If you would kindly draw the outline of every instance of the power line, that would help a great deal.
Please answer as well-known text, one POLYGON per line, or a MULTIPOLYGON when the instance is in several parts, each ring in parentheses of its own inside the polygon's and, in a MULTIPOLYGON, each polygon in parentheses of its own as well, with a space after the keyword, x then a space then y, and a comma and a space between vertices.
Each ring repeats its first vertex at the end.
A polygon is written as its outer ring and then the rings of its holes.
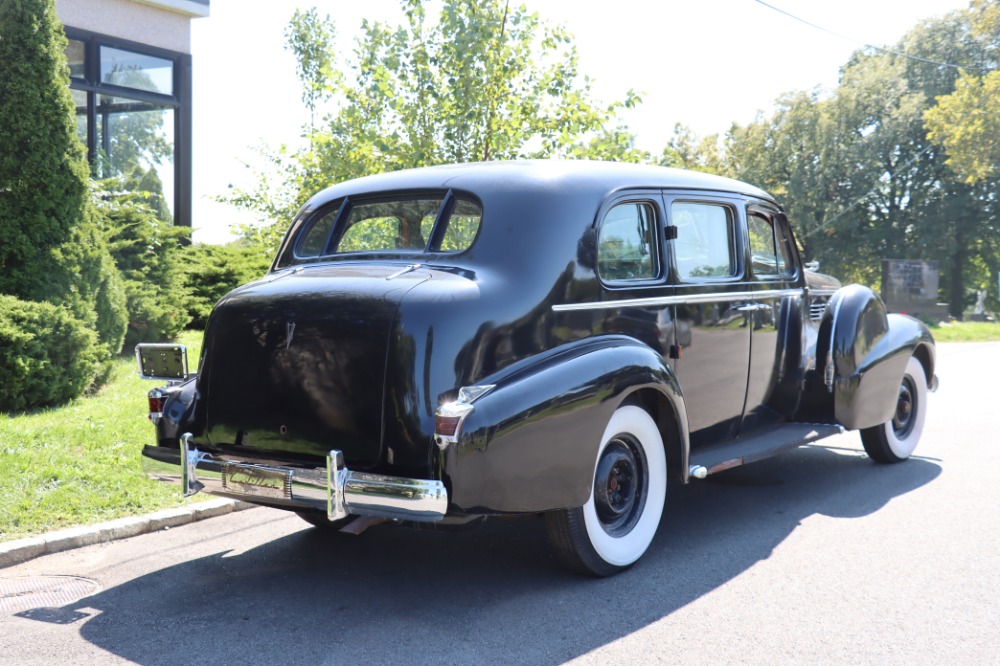
POLYGON ((959 70, 970 70, 985 73, 997 70, 994 68, 987 68, 957 65, 956 64, 937 61, 883 47, 876 46, 829 29, 792 14, 787 11, 767 3, 762 0, 752 0, 756 3, 815 29, 854 43, 859 44, 868 49, 928 64, 959 70))

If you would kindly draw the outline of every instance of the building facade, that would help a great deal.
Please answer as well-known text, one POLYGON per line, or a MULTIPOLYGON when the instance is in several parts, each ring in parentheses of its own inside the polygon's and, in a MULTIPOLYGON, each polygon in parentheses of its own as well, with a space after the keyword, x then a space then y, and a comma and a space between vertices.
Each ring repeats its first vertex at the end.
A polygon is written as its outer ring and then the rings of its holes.
POLYGON ((162 195, 164 212, 178 225, 191 227, 192 100, 191 20, 209 15, 210 0, 56 0, 56 9, 68 36, 67 59, 70 67, 71 89, 77 111, 78 129, 87 146, 95 178, 118 176, 140 189, 162 195))

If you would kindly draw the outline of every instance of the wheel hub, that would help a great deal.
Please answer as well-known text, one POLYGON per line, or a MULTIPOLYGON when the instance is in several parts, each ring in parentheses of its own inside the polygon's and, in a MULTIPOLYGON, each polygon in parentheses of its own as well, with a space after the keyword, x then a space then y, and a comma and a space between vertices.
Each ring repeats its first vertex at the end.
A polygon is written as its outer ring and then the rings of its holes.
POLYGON ((595 475, 594 494, 595 508, 603 528, 611 534, 626 533, 632 528, 645 500, 646 482, 642 458, 636 454, 636 449, 623 439, 615 438, 609 442, 602 452, 595 475))
POLYGON ((895 413, 892 420, 892 425, 894 433, 898 438, 905 438, 909 433, 912 428, 913 420, 912 418, 915 405, 916 396, 916 392, 909 377, 905 377, 901 385, 895 413))

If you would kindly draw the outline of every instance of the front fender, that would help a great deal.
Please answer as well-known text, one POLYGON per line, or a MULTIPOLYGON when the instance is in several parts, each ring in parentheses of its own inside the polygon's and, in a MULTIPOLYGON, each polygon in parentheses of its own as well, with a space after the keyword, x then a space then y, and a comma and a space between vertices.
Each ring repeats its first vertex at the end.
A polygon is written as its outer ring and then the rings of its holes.
POLYGON ((868 288, 858 285, 850 285, 838 291, 831 300, 820 334, 821 352, 825 355, 824 374, 826 384, 833 394, 835 420, 848 429, 861 429, 878 425, 889 420, 895 410, 900 385, 908 359, 915 354, 925 368, 928 384, 932 384, 934 379, 935 348, 933 338, 925 325, 912 317, 887 313, 882 300, 868 288))
POLYGON ((644 344, 625 336, 609 336, 575 344, 506 375, 483 379, 483 384, 496 383, 496 388, 475 402, 475 410, 464 422, 460 439, 444 451, 444 471, 453 507, 462 511, 480 513, 505 512, 536 512, 583 505, 590 496, 596 457, 602 434, 615 409, 635 391, 653 391, 672 413, 661 421, 676 424, 677 438, 670 437, 671 444, 680 447, 685 471, 688 442, 686 415, 677 379, 662 358, 644 344))

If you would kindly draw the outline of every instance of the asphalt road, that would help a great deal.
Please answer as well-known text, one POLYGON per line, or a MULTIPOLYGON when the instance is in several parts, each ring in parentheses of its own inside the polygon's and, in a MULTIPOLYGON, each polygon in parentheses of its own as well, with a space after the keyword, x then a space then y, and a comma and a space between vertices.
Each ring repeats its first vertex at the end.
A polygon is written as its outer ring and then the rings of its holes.
POLYGON ((78 601, 0 611, 0 664, 106 663, 177 664, 504 663, 577 663, 1000 664, 1000 449, 996 425, 1000 412, 995 379, 1000 370, 1000 344, 965 343, 939 346, 940 390, 932 396, 924 436, 915 458, 901 465, 877 466, 864 457, 856 432, 826 441, 828 448, 808 447, 669 492, 667 515, 649 554, 629 573, 597 581, 565 572, 550 555, 540 521, 494 521, 477 530, 455 534, 377 526, 359 537, 319 534, 293 515, 260 508, 130 539, 52 555, 0 571, 0 586, 35 576, 70 575, 96 581, 99 589, 78 601))

